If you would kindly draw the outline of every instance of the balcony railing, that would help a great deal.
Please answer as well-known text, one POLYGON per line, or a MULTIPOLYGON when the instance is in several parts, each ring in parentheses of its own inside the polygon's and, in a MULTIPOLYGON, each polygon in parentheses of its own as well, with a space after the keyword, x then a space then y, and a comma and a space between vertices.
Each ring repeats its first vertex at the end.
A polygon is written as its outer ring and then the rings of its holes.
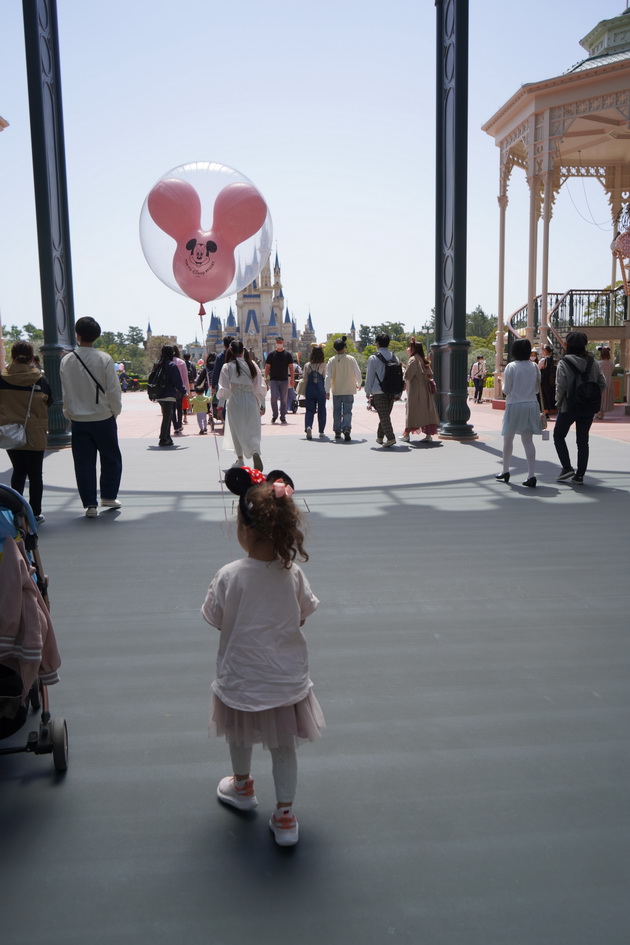
MULTIPOLYGON (((628 303, 622 284, 615 289, 597 290, 570 290, 565 293, 548 293, 548 330, 552 346, 559 355, 563 353, 562 343, 569 331, 587 328, 621 326, 628 317, 628 303)), ((524 304, 506 320, 506 328, 514 338, 525 337, 528 324, 528 305, 524 304)), ((534 298, 534 341, 540 340, 542 295, 534 298)))

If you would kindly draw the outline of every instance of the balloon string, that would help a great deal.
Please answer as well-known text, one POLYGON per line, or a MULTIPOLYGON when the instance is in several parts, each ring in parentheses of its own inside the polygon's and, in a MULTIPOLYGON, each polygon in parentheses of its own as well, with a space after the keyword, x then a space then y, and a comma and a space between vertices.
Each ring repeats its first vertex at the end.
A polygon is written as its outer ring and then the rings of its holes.
POLYGON ((226 493, 224 487, 224 481, 223 472, 221 466, 220 453, 218 445, 217 435, 213 428, 213 437, 215 444, 217 462, 217 466, 219 474, 219 481, 221 492, 224 513, 225 535, 231 543, 231 536, 227 512, 226 493))

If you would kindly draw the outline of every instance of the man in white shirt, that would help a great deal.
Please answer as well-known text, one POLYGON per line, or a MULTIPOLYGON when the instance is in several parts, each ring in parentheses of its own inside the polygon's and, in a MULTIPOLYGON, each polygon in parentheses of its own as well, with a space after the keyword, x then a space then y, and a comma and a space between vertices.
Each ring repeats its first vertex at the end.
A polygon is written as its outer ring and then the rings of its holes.
POLYGON ((100 325, 88 315, 76 321, 75 329, 79 350, 70 352, 62 359, 60 367, 64 414, 71 422, 73 456, 77 486, 87 517, 92 518, 98 515, 96 464, 97 454, 101 460, 100 484, 101 506, 119 509, 121 504, 117 497, 122 473, 122 457, 119 449, 116 419, 121 411, 122 403, 120 383, 113 360, 107 353, 92 346, 101 334, 100 325))
POLYGON ((482 403, 482 398, 485 380, 487 373, 486 365, 482 355, 478 355, 477 358, 476 363, 472 365, 470 375, 474 385, 475 390, 474 397, 474 402, 478 403, 482 403))

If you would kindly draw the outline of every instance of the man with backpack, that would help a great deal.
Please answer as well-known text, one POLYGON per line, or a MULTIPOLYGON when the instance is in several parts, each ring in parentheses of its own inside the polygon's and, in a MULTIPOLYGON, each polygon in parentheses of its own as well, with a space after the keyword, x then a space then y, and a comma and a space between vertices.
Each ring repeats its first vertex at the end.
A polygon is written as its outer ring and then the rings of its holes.
POLYGON ((606 389, 606 381, 597 361, 586 349, 588 338, 584 332, 574 331, 568 334, 566 340, 566 352, 556 367, 556 401, 558 412, 554 430, 554 443, 562 468, 556 481, 570 481, 575 484, 582 484, 589 459, 589 431, 595 415, 600 408, 602 392, 606 389), (577 469, 573 468, 565 441, 570 428, 575 422, 577 453, 577 469))
POLYGON ((379 445, 390 447, 396 443, 396 439, 391 422, 391 414, 395 400, 400 400, 404 387, 404 381, 402 365, 389 349, 390 335, 384 332, 376 335, 377 352, 368 359, 365 386, 365 392, 379 416, 379 421, 376 440, 379 445))

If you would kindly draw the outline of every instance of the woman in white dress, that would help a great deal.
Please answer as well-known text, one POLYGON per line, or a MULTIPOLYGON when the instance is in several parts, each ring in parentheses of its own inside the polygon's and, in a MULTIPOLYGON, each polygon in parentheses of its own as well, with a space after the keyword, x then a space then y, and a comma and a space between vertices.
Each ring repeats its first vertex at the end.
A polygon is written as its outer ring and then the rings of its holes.
POLYGON ((266 387, 260 371, 241 341, 233 341, 227 351, 226 361, 221 370, 219 381, 218 397, 219 401, 228 401, 227 417, 222 448, 236 451, 237 458, 233 466, 242 466, 246 457, 251 458, 254 469, 262 470, 263 466, 260 453, 261 433, 261 409, 265 403, 266 387))
POLYGON ((533 442, 533 435, 540 435, 542 431, 541 412, 538 396, 540 392, 540 372, 536 363, 530 359, 531 351, 530 341, 526 339, 518 339, 512 346, 512 360, 505 368, 503 380, 503 391, 506 396, 506 408, 504 414, 502 427, 503 441, 503 472, 494 476, 498 481, 509 482, 510 476, 509 468, 515 433, 520 435, 527 461, 528 477, 523 485, 533 489, 537 483, 535 472, 535 448, 533 442))

